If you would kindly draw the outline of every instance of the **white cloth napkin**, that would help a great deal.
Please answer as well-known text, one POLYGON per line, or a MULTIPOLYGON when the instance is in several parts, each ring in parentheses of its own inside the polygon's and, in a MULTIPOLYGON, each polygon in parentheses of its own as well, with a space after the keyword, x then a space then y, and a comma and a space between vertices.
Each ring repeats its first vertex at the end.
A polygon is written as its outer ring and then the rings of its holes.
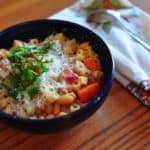
POLYGON ((129 10, 126 8, 124 11, 116 10, 124 13, 124 17, 126 21, 123 22, 132 29, 131 30, 139 36, 145 41, 150 44, 150 18, 149 14, 145 13, 140 9, 132 5, 128 0, 103 0, 103 2, 105 1, 105 4, 101 5, 101 0, 80 0, 72 6, 61 11, 54 15, 49 17, 51 19, 59 19, 66 20, 77 23, 90 29, 100 36, 107 44, 114 58, 115 66, 116 69, 115 78, 135 96, 139 100, 144 104, 150 108, 150 53, 143 47, 138 43, 133 40, 129 35, 117 26, 112 24, 103 24, 99 25, 92 22, 87 22, 87 11, 84 10, 94 8, 98 9, 105 8, 115 8, 114 6, 119 4, 119 7, 131 7, 130 12, 126 12, 129 10))

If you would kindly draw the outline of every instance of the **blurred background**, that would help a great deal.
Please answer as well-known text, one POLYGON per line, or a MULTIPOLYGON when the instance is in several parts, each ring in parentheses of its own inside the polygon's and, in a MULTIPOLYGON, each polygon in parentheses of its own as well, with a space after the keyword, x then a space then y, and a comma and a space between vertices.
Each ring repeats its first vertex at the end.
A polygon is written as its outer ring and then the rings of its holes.
POLYGON ((130 0, 131 2, 140 7, 144 10, 148 12, 149 14, 150 12, 150 0, 130 0))
MULTIPOLYGON (((0 11, 1 9, 0 18, 0 30, 4 29, 5 28, 14 24, 28 20, 36 19, 45 18, 53 14, 67 6, 69 6, 78 0, 0 0, 0 11)), ((131 2, 140 7, 144 10, 150 13, 150 0, 130 0, 131 2)))

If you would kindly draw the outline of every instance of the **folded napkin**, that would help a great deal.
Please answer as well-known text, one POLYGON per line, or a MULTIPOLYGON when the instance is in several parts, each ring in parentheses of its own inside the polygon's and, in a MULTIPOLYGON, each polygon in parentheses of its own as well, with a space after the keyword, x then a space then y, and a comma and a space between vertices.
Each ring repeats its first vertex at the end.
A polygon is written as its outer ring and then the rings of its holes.
POLYGON ((92 10, 107 9, 114 9, 120 12, 125 24, 136 34, 142 39, 146 42, 150 44, 150 29, 149 31, 150 23, 150 16, 134 5, 127 0, 79 0, 72 6, 61 11, 54 15, 49 17, 49 18, 66 20, 77 23, 86 27, 90 29, 100 36, 107 44, 114 58, 115 66, 116 69, 115 78, 139 100, 145 105, 150 108, 150 52, 143 47, 135 41, 124 31, 112 21, 106 19, 105 23, 100 20, 94 21, 90 21, 93 19, 87 16, 92 10))

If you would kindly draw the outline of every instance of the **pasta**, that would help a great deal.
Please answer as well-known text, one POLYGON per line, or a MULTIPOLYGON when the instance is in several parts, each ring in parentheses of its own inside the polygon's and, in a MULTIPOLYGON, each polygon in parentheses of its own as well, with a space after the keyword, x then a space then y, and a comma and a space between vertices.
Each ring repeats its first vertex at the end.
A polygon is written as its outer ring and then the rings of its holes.
POLYGON ((70 112, 72 112, 76 111, 80 109, 80 105, 78 104, 72 104, 70 107, 70 112))
POLYGON ((63 33, 56 33, 46 37, 42 42, 35 38, 33 39, 29 39, 29 42, 25 42, 20 40, 14 40, 12 47, 8 50, 4 49, 0 49, 0 110, 1 110, 7 113, 18 117, 34 119, 41 119, 59 117, 63 116, 80 109, 93 99, 100 91, 101 84, 103 79, 103 73, 101 69, 101 65, 98 57, 88 42, 79 43, 74 39, 70 39, 66 37, 63 33))

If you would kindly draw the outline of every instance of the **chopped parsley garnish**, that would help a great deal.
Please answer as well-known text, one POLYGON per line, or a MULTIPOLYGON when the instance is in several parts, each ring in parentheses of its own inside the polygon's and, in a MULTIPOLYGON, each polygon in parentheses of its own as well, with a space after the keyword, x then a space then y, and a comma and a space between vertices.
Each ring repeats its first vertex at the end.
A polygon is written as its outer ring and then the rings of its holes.
POLYGON ((53 58, 48 61, 43 59, 48 53, 50 51, 56 51, 55 48, 54 42, 49 42, 45 45, 39 46, 27 46, 14 48, 10 49, 10 54, 8 58, 11 63, 12 71, 2 82, 0 85, 0 86, 4 88, 8 91, 8 95, 13 97, 13 98, 17 99, 18 94, 19 95, 23 98, 26 94, 28 94, 31 100, 39 91, 37 85, 37 84, 39 81, 39 76, 43 73, 48 71, 47 64, 53 62, 53 58))

